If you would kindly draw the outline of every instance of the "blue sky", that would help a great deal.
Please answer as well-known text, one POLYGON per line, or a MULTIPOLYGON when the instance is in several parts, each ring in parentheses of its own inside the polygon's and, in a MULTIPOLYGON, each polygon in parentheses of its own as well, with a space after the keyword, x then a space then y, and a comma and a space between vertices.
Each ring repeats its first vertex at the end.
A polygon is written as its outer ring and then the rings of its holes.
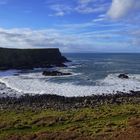
POLYGON ((0 0, 0 47, 31 48, 49 48, 58 47, 64 52, 140 52, 140 0, 0 0))

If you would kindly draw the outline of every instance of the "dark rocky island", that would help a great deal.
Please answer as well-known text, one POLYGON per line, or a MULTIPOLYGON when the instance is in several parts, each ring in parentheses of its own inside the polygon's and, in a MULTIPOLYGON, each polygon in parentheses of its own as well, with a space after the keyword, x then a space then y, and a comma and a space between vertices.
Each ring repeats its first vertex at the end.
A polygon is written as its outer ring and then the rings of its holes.
POLYGON ((59 50, 60 49, 55 48, 39 49, 20 49, 0 48, 0 70, 15 69, 27 69, 38 68, 40 67, 45 68, 53 66, 63 67, 66 65, 62 64, 69 61, 63 56, 61 54, 59 50))

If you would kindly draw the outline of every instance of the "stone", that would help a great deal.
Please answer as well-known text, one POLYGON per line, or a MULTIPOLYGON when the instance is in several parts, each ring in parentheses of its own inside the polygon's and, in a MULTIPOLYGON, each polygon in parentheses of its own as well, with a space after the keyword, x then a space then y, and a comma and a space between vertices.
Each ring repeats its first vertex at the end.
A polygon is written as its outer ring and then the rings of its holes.
POLYGON ((43 71, 42 75, 47 76, 58 76, 71 75, 71 73, 64 73, 57 71, 43 71))
POLYGON ((129 76, 126 74, 121 74, 117 77, 119 78, 124 79, 129 79, 129 76))

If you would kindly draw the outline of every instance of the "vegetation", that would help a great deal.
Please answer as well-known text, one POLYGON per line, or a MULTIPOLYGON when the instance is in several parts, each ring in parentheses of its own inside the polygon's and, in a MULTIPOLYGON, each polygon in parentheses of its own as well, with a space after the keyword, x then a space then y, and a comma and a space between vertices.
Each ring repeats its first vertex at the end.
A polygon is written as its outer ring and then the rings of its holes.
POLYGON ((113 105, 102 105, 98 107, 92 108, 84 108, 74 109, 62 111, 51 109, 36 109, 36 110, 29 108, 24 107, 20 110, 14 109, 0 109, 0 140, 58 140, 67 140, 71 139, 82 140, 100 140, 102 139, 107 140, 111 139, 112 140, 139 140, 140 124, 140 104, 133 104, 125 103, 127 104, 113 105))

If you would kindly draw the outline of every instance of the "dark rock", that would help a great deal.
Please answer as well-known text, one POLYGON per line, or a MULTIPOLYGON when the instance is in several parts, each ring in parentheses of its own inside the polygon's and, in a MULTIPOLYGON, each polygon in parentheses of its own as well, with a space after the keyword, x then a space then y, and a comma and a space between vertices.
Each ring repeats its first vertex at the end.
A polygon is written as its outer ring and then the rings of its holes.
POLYGON ((129 79, 129 76, 125 74, 121 74, 117 77, 119 78, 124 79, 129 79))
POLYGON ((53 68, 55 66, 51 65, 49 65, 49 64, 44 67, 46 68, 53 68))
POLYGON ((42 74, 45 76, 58 76, 71 75, 71 73, 64 73, 57 71, 44 71, 42 74))
POLYGON ((43 109, 52 108, 50 109, 64 110, 82 108, 88 107, 93 108, 98 107, 102 105, 111 104, 120 104, 129 103, 136 104, 140 104, 140 91, 134 92, 133 90, 133 93, 123 93, 119 92, 116 94, 100 95, 96 95, 84 97, 67 97, 55 95, 49 95, 45 94, 41 95, 34 95, 34 96, 27 94, 22 96, 18 98, 14 97, 1 97, 0 100, 0 110, 11 109, 21 110, 29 108, 35 111, 43 109))
POLYGON ((68 66, 62 63, 60 63, 55 65, 58 67, 66 67, 68 66))
POLYGON ((62 63, 69 62, 66 57, 62 56, 58 48, 54 48, 48 49, 50 48, 44 49, 22 49, 4 48, 0 48, 0 70, 17 69, 25 69, 42 68, 46 68, 54 66, 63 67, 65 67, 66 66, 62 63))

